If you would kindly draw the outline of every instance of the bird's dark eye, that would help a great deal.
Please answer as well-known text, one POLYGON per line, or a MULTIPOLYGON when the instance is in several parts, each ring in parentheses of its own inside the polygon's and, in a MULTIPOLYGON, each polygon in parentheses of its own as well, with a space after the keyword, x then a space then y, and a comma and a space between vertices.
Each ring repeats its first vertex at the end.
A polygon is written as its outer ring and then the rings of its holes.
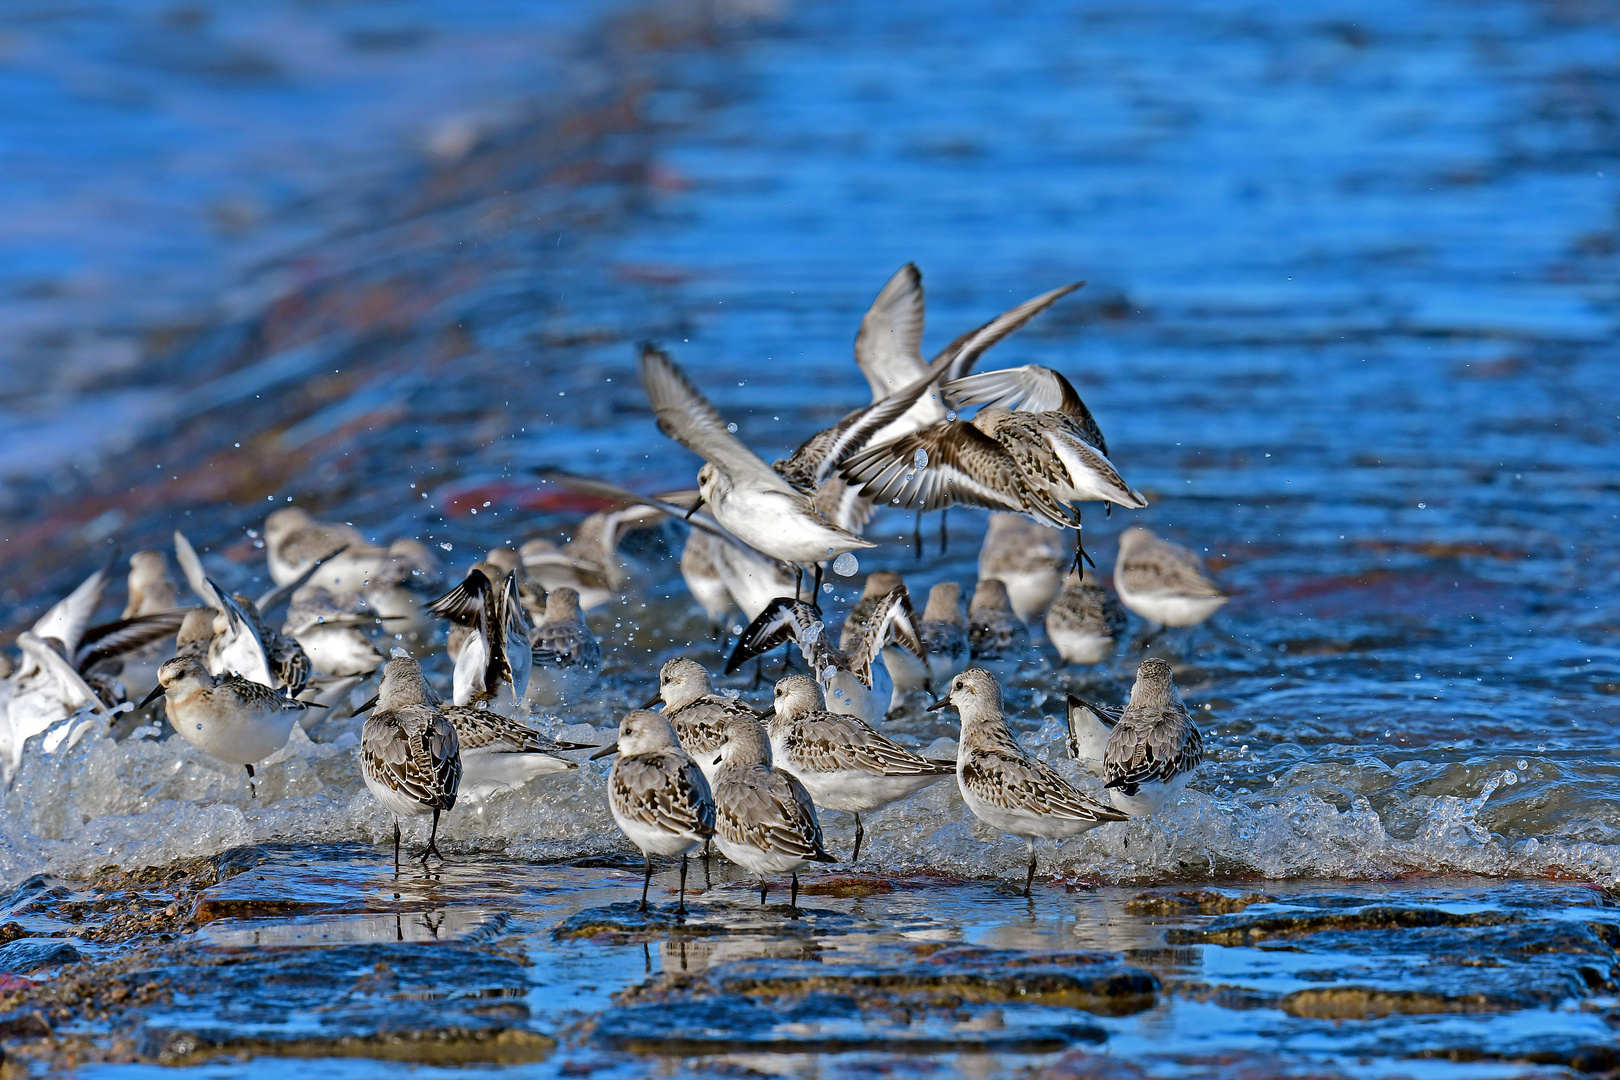
POLYGON ((959 680, 954 683, 953 689, 959 690, 963 689, 963 683, 959 680))

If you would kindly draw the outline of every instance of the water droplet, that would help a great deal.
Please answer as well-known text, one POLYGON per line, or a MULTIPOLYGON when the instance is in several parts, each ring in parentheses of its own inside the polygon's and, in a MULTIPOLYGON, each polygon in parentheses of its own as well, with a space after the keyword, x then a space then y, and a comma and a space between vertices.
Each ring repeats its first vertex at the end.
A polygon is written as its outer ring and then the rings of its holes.
POLYGON ((926 468, 929 461, 929 457, 926 449, 920 447, 914 452, 913 463, 915 468, 920 470, 926 468))
POLYGON ((736 433, 738 429, 736 422, 729 422, 726 426, 728 432, 732 433, 736 433))
POLYGON ((836 667, 829 665, 822 670, 821 677, 824 682, 829 681, 836 675, 836 667))
POLYGON ((852 552, 844 552, 833 563, 833 571, 841 576, 848 577, 855 575, 859 570, 858 560, 852 552))
POLYGON ((827 594, 831 594, 833 591, 833 585, 829 582, 822 584, 822 591, 827 594))
POLYGON ((946 421, 954 422, 957 418, 957 414, 953 409, 946 412, 946 421))
POLYGON ((1516 772, 1509 770, 1503 774, 1503 782, 1508 786, 1516 785, 1519 778, 1516 772))
POLYGON ((1522 771, 1528 769, 1528 763, 1526 759, 1521 758, 1516 761, 1517 768, 1522 771))
POLYGON ((442 542, 438 545, 442 548, 441 549, 447 552, 453 550, 453 545, 448 542, 442 542))

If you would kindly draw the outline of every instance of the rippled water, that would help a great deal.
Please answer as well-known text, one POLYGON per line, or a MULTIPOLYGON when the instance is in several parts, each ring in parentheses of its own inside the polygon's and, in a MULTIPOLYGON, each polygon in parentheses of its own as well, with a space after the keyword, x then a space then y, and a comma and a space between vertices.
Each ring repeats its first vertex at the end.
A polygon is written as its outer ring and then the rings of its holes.
MULTIPOLYGON (((1117 531, 1138 521, 1203 551, 1234 598, 1209 627, 1155 642, 1200 714, 1212 755, 1186 799, 1157 820, 1101 829, 1046 854, 1059 874, 1109 883, 1349 877, 1352 891, 1413 874, 1614 883, 1620 871, 1611 729, 1620 690, 1616 347, 1616 19, 1608 7, 1550 3, 1122 6, 1051 1, 995 12, 918 4, 634 9, 599 22, 486 8, 464 20, 403 7, 400 25, 431 27, 417 44, 334 90, 333 152, 298 174, 313 196, 267 218, 303 246, 212 239, 187 249, 188 279, 119 277, 85 306, 28 301, 42 324, 14 323, 5 427, 0 591, 15 631, 95 564, 104 545, 155 546, 182 524, 221 577, 245 583, 264 572, 251 536, 269 502, 294 501, 387 538, 421 535, 457 570, 493 544, 567 533, 584 509, 527 479, 537 464, 599 473, 645 491, 688 484, 697 462, 657 435, 632 374, 635 341, 666 344, 752 444, 773 457, 865 397, 848 351, 860 313, 896 265, 917 260, 929 291, 929 348, 1017 301, 1071 279, 1091 282, 991 355, 995 363, 1046 362, 1074 378, 1149 510, 1087 517, 1088 546, 1106 567, 1117 531), (457 92, 485 122, 449 157, 400 151, 395 119, 457 92), (41 383, 36 357, 63 358, 88 339, 125 341, 120 362, 41 383), (465 74, 493 37, 516 43, 509 54, 465 74), (532 34, 562 63, 521 63, 532 34)), ((378 842, 390 824, 359 784, 340 720, 269 768, 257 804, 203 758, 173 745, 90 740, 67 759, 32 762, 6 804, 0 879, 167 859, 277 838, 378 842)), ((718 664, 666 549, 646 544, 625 604, 596 613, 611 673, 600 699, 554 725, 589 742, 648 691, 655 663, 683 651, 718 664)), ((619 849, 588 767, 446 821, 455 852, 566 860, 619 849)), ((970 824, 954 792, 936 788, 868 824, 876 865, 984 878, 1015 873, 1022 846, 970 824)), ((879 515, 862 569, 902 569, 915 591, 943 577, 971 580, 981 520, 954 512, 949 553, 912 559, 909 516, 879 515)), ((1011 699, 1025 743, 1062 757, 1057 715, 1065 686, 1121 695, 1135 656, 1109 671, 1026 671, 1011 699)), ((100 64, 150 93, 168 77, 36 19, 39 55, 100 64)), ((265 175, 197 125, 170 137, 208 183, 265 175)), ((166 217, 136 199, 127 246, 107 244, 106 264, 142 267, 166 217)), ((297 82, 247 94, 274 131, 300 128, 297 82)), ((891 727, 917 746, 952 735, 934 716, 906 715, 891 727)), ((268 4, 258 17, 323 21, 338 15, 268 4)), ((1179 998, 1173 1031, 1201 1030, 1198 1009, 1179 998)), ((834 847, 849 843, 844 815, 827 815, 834 847)))

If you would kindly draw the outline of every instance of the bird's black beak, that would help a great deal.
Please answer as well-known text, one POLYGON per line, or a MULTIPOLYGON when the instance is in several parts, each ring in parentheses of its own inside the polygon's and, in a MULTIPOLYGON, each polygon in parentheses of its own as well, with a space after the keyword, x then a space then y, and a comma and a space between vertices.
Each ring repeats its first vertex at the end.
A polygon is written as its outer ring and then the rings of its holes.
POLYGON ((139 704, 137 711, 145 710, 158 698, 164 695, 166 689, 160 682, 139 704))
POLYGON ((374 695, 352 711, 350 715, 353 716, 368 713, 376 707, 379 699, 379 695, 374 695))
POLYGON ((934 712, 939 712, 951 706, 951 700, 948 696, 933 702, 928 706, 927 711, 934 712))
POLYGON ((589 760, 598 760, 612 755, 618 753, 619 749, 617 742, 614 742, 601 747, 598 751, 589 756, 589 760))
POLYGON ((643 704, 639 707, 644 710, 650 710, 661 701, 661 692, 655 694, 643 704))
POLYGON ((684 520, 689 521, 697 511, 704 503, 704 498, 700 495, 686 514, 684 520))

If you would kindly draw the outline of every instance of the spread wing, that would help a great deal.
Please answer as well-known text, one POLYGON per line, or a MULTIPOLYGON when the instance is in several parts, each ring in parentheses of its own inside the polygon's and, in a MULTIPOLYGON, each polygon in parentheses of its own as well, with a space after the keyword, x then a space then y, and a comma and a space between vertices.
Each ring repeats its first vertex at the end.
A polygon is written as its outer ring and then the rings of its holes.
POLYGON ((822 614, 816 605, 788 597, 778 597, 770 602, 741 635, 726 668, 727 674, 735 673, 748 659, 761 655, 791 641, 803 644, 817 640, 820 634, 825 632, 822 614), (821 631, 812 631, 811 627, 822 627, 821 631))
POLYGON ((907 263, 892 276, 880 292, 863 318, 854 345, 856 363, 871 385, 874 403, 916 379, 926 369, 920 351, 924 326, 925 308, 921 275, 914 263, 907 263))
POLYGON ((50 674, 66 702, 71 708, 76 709, 86 703, 91 703, 98 712, 104 708, 104 703, 69 661, 57 649, 54 639, 42 638, 29 631, 19 635, 17 642, 19 649, 34 661, 37 666, 50 674))
POLYGON ((465 579, 447 593, 429 602, 426 606, 429 611, 455 624, 476 629, 482 627, 492 585, 483 571, 475 567, 470 571, 465 579))
POLYGON ((176 529, 173 536, 177 560, 193 592, 210 607, 217 611, 225 611, 221 593, 215 585, 206 575, 195 550, 183 533, 176 529))
POLYGON ((1083 439, 1106 455, 1106 444, 1099 426, 1070 382, 1060 373, 1044 366, 1032 364, 966 376, 941 385, 947 400, 955 409, 976 406, 1001 406, 1014 411, 1039 412, 1059 412, 1078 425, 1083 439))
POLYGON ((1019 512, 1029 511, 1057 523, 1068 524, 1062 509, 1045 496, 1040 499, 1036 510, 1026 505, 1025 485, 1015 460, 1002 445, 966 421, 949 421, 858 452, 844 464, 841 474, 879 504, 888 503, 929 511, 958 504, 1019 512))
POLYGON ((946 369, 945 377, 947 381, 961 378, 968 374, 979 357, 985 351, 1021 327, 1060 298, 1084 286, 1086 282, 1082 281, 1061 287, 1039 295, 1001 314, 982 325, 959 336, 937 355, 931 366, 944 362, 946 369))
POLYGON ((100 661, 124 655, 176 634, 190 609, 175 609, 108 622, 85 630, 73 655, 73 665, 80 673, 87 671, 100 661))
POLYGON ((1125 788, 1130 795, 1139 784, 1149 782, 1167 782, 1179 775, 1196 769, 1203 757, 1201 735, 1184 708, 1174 704, 1157 717, 1137 718, 1128 711, 1110 735, 1104 757, 1106 787, 1125 788))
POLYGON ((735 479, 745 478, 751 483, 764 485, 766 489, 792 493, 797 491, 768 467, 764 461, 727 429, 726 422, 714 407, 687 379, 682 371, 665 353, 653 346, 645 345, 639 363, 641 379, 661 431, 735 479))
POLYGON ((1039 761, 1022 755, 985 749, 970 755, 959 771, 960 782, 982 799, 1028 812, 1081 821, 1102 821, 1125 820, 1128 816, 1088 798, 1039 761))
POLYGON ((685 520, 693 527, 736 544, 741 544, 706 512, 689 513, 698 494, 694 491, 671 493, 663 497, 642 495, 610 483, 552 468, 539 468, 534 471, 543 480, 583 494, 590 494, 635 504, 685 520))
POLYGON ((113 560, 109 559, 102 567, 88 577, 66 597, 56 603, 31 627, 31 632, 38 638, 51 638, 61 643, 66 653, 71 656, 78 647, 95 609, 99 604, 110 575, 113 560))
POLYGON ((894 645, 915 655, 927 669, 926 650, 917 628, 916 616, 905 585, 899 585, 879 599, 860 629, 855 650, 850 656, 851 668, 870 685, 870 666, 884 647, 894 645))

